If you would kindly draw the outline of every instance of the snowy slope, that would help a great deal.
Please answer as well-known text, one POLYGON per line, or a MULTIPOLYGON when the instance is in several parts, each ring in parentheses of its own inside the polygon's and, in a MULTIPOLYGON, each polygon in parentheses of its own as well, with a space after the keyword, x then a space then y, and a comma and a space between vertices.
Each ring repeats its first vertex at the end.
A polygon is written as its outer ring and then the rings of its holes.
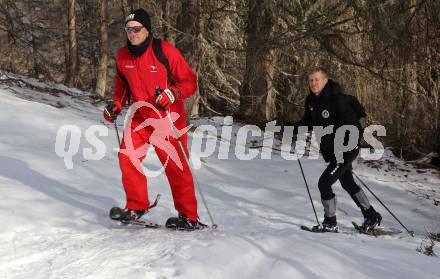
MULTIPOLYGON (((151 230, 120 226, 107 219, 108 209, 115 205, 124 206, 124 195, 120 183, 120 174, 115 150, 116 140, 113 127, 108 125, 108 136, 99 137, 106 145, 106 156, 99 161, 83 159, 82 149, 91 147, 83 135, 89 126, 102 124, 100 109, 69 96, 58 95, 49 100, 46 95, 17 87, 0 85, 0 254, 0 278, 267 278, 438 278, 440 274, 440 258, 426 256, 415 251, 423 239, 424 226, 440 221, 440 207, 433 204, 439 200, 440 184, 439 175, 430 171, 421 173, 390 156, 375 165, 356 164, 355 170, 416 235, 415 239, 404 233, 398 236, 375 238, 354 233, 350 225, 353 220, 361 222, 360 212, 339 185, 334 187, 338 200, 338 219, 341 229, 348 233, 332 234, 314 234, 299 230, 301 224, 314 225, 314 217, 297 161, 287 161, 275 152, 271 160, 257 159, 242 162, 235 157, 233 143, 229 160, 218 159, 217 151, 209 157, 203 159, 195 174, 205 191, 205 195, 219 229, 196 232, 174 232, 163 229, 151 230), (56 132, 65 124, 78 125, 82 134, 79 152, 73 158, 73 170, 66 169, 64 162, 55 152, 56 132), (62 109, 52 105, 59 101, 65 105, 62 109), (33 100, 22 99, 31 94, 33 100)), ((168 184, 163 174, 149 179, 150 198, 159 193, 163 195, 158 207, 151 212, 150 220, 162 223, 175 213, 168 184)), ((323 160, 302 160, 319 218, 323 214, 316 185, 321 171, 326 167, 323 160)), ((367 193, 374 205, 384 216, 383 225, 401 229, 398 223, 367 193)), ((143 165, 149 169, 160 169, 160 164, 152 149, 143 165)), ((203 119, 194 124, 216 124, 219 130, 221 119, 203 119)), ((201 201, 199 207, 202 220, 210 222, 201 201)))

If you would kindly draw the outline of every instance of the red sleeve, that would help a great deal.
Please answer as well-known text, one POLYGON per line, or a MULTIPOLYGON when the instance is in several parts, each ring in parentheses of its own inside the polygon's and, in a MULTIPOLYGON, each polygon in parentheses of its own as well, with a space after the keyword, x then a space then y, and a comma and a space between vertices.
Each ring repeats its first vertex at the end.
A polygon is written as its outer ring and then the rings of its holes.
POLYGON ((169 88, 176 94, 176 98, 185 99, 189 97, 194 94, 197 88, 197 78, 190 66, 187 63, 180 52, 177 48, 165 42, 164 41, 162 45, 164 53, 168 60, 173 77, 175 81, 174 85, 169 88))
POLYGON ((128 87, 125 81, 123 80, 122 75, 118 68, 118 60, 119 52, 116 57, 116 72, 114 80, 115 84, 114 87, 113 102, 119 102, 123 105, 126 103, 130 92, 128 87))

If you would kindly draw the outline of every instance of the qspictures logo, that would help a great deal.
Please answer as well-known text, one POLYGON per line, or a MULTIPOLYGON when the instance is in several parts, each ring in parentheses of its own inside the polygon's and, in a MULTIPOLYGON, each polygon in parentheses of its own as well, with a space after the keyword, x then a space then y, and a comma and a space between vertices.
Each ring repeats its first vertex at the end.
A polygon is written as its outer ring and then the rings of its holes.
MULTIPOLYGON (((167 157, 160 170, 150 170, 149 176, 155 176, 163 172, 170 160, 182 170, 186 162, 182 152, 183 146, 180 141, 180 137, 188 132, 192 125, 187 126, 180 130, 176 129, 175 123, 181 116, 174 112, 168 112, 165 117, 152 104, 145 102, 135 102, 128 111, 124 123, 123 140, 119 148, 113 148, 118 154, 127 156, 138 171, 143 172, 146 167, 141 162, 151 145, 156 149, 160 149, 166 153, 167 157), (139 124, 135 115, 142 115, 142 110, 150 111, 149 117, 142 117, 143 121, 139 124), (143 140, 139 141, 139 134, 145 135, 143 140), (135 141, 133 135, 137 137, 135 141)), ((234 126, 232 117, 225 117, 222 125, 200 125, 195 129, 189 150, 195 153, 199 158, 210 157, 216 153, 218 159, 229 160, 234 155, 236 159, 245 161, 255 159, 270 160, 274 153, 274 134, 281 132, 281 126, 277 126, 275 121, 266 123, 264 130, 254 125, 234 126), (262 142, 260 148, 250 148, 249 143, 252 138, 261 138, 262 142)), ((334 155, 339 164, 343 162, 343 153, 351 151, 358 147, 359 137, 359 131, 354 125, 344 125, 336 129, 332 124, 326 127, 314 126, 311 135, 310 145, 316 148, 309 148, 307 155, 309 159, 319 159, 319 147, 322 139, 329 136, 334 137, 334 155)), ((67 124, 58 129, 55 141, 55 153, 62 158, 67 169, 74 169, 73 157, 78 155, 83 134, 80 126, 67 124)), ((284 160, 296 160, 305 156, 309 132, 308 127, 299 126, 297 134, 293 126, 285 126, 282 137, 281 146, 277 151, 284 160)), ((101 160, 107 155, 107 146, 101 138, 109 137, 109 128, 104 125, 92 125, 85 130, 84 137, 87 147, 83 147, 82 154, 83 160, 101 160)), ((371 125, 365 128, 363 138, 373 148, 361 148, 360 157, 366 160, 376 160, 381 158, 384 152, 384 147, 376 137, 386 136, 385 127, 380 125, 371 125)))

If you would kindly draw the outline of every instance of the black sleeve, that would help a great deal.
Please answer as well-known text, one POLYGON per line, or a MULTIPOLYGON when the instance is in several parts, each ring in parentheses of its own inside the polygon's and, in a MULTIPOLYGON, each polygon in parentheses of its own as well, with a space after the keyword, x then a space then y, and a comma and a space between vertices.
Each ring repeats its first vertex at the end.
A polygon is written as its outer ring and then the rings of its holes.
POLYGON ((337 97, 335 101, 336 108, 337 112, 337 116, 338 122, 336 126, 349 125, 353 125, 357 127, 362 132, 362 128, 360 126, 359 119, 355 110, 352 104, 352 96, 343 94, 337 97))
POLYGON ((296 131, 298 131, 298 127, 301 126, 308 126, 308 129, 311 130, 313 129, 312 117, 310 109, 309 110, 310 104, 310 96, 307 96, 305 100, 304 113, 303 118, 300 120, 292 124, 294 126, 296 131))

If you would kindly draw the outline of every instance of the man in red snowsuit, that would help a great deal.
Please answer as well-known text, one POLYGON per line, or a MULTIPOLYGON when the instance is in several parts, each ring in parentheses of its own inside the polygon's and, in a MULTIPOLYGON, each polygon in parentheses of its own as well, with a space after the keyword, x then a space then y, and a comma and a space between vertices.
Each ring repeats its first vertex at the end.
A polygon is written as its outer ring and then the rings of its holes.
MULTIPOLYGON (((175 208, 180 215, 173 219, 179 221, 174 225, 178 229, 198 229, 203 225, 198 221, 197 204, 191 171, 185 159, 181 148, 173 133, 163 135, 164 131, 170 131, 170 124, 167 118, 167 113, 178 117, 174 123, 177 131, 184 130, 186 123, 184 100, 194 94, 197 88, 196 76, 184 59, 178 49, 164 41, 161 41, 162 51, 168 62, 171 73, 172 81, 168 75, 166 66, 160 62, 156 56, 152 46, 153 36, 151 32, 151 21, 147 12, 141 8, 130 14, 126 19, 125 30, 127 34, 127 45, 118 50, 116 57, 117 73, 115 77, 115 85, 113 103, 107 106, 104 111, 104 116, 107 121, 113 122, 131 95, 131 102, 145 102, 143 106, 136 110, 129 126, 124 129, 124 135, 119 154, 119 162, 122 175, 122 182, 126 195, 126 207, 120 216, 121 220, 135 220, 141 217, 150 207, 147 189, 147 179, 140 165, 146 156, 149 144, 153 145, 158 156, 164 167, 172 192, 175 208), (123 152, 130 149, 138 152, 123 152), (147 144, 147 148, 141 147, 147 144)), ((186 153, 189 157, 187 145, 187 133, 179 136, 186 153)))

